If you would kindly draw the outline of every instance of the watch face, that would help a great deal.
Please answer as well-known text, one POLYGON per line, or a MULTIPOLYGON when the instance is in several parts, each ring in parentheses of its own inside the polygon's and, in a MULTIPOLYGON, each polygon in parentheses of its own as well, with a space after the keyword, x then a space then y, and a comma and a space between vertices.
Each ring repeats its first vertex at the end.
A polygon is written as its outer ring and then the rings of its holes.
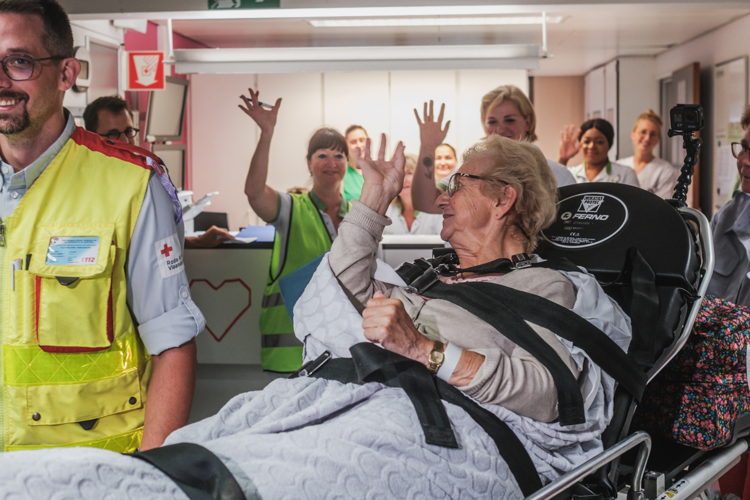
POLYGON ((440 351, 434 350, 430 352, 430 357, 429 355, 430 362, 437 364, 438 363, 442 363, 444 359, 444 353, 440 351))

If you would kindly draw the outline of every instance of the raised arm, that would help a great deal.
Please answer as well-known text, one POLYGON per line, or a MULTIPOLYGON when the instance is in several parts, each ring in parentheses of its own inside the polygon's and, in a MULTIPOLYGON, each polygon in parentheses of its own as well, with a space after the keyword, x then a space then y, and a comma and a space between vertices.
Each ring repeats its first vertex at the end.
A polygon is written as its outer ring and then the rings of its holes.
POLYGON ((401 190, 404 177, 404 145, 399 142, 391 160, 385 160, 385 140, 383 135, 377 159, 370 159, 370 138, 367 139, 365 150, 360 152, 358 162, 363 171, 364 181, 360 199, 353 201, 351 210, 340 224, 337 238, 333 242, 329 259, 332 271, 352 294, 364 303, 371 297, 376 289, 386 291, 389 287, 373 279, 374 270, 376 265, 374 256, 384 228, 388 221, 384 214, 388 206, 401 190))
POLYGON ((574 125, 568 125, 562 129, 559 150, 558 163, 567 166, 568 161, 580 151, 580 142, 577 140, 580 133, 580 128, 574 125))
POLYGON ((381 134, 381 141, 376 160, 371 158, 371 140, 367 138, 364 152, 360 152, 358 159, 358 165, 363 170, 364 182, 360 198, 360 202, 382 215, 384 215, 389 205, 402 189, 405 175, 404 170, 405 159, 404 154, 404 146, 402 142, 398 143, 390 160, 385 159, 386 142, 385 134, 381 134))
POLYGON ((415 209, 428 213, 441 213, 435 202, 441 193, 435 184, 434 172, 435 154, 436 147, 444 142, 450 125, 450 120, 443 125, 445 103, 441 104, 437 120, 434 119, 434 104, 432 100, 423 104, 423 116, 420 117, 418 111, 414 109, 415 116, 420 129, 420 150, 418 162, 415 171, 412 186, 412 197, 415 209))
POLYGON ((260 218, 267 222, 273 221, 277 217, 278 203, 278 193, 272 188, 266 184, 267 180, 270 146, 276 122, 277 116, 281 103, 281 98, 277 99, 274 105, 269 109, 265 109, 259 98, 259 92, 248 88, 249 97, 241 95, 242 104, 237 106, 258 125, 261 131, 260 137, 251 160, 245 184, 245 193, 252 208, 260 218))

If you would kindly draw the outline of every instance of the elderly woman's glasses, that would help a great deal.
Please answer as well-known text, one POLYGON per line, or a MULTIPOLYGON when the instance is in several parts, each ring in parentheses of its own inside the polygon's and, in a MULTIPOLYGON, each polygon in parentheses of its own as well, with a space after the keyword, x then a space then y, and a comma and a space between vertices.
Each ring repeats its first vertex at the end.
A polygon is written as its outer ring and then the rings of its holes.
POLYGON ((507 185, 507 183, 500 180, 487 177, 470 174, 460 172, 456 172, 449 177, 447 191, 448 195, 452 197, 458 190, 461 186, 460 179, 462 177, 500 183, 507 185))
POLYGON ((39 58, 33 58, 28 56, 11 54, 4 57, 0 60, 3 70, 9 79, 16 81, 25 81, 33 78, 37 73, 38 63, 51 60, 61 60, 67 58, 64 56, 54 56, 39 58))
POLYGON ((731 148, 732 154, 735 158, 739 159, 740 155, 744 154, 747 155, 750 150, 750 147, 746 144, 738 142, 731 142, 731 148))

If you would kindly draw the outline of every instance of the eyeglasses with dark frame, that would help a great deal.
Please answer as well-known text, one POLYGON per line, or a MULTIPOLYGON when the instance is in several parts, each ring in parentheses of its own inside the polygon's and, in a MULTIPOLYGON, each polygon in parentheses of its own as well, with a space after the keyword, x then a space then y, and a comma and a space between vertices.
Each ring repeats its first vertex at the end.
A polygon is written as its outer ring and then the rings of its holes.
POLYGON ((507 186, 507 182, 492 178, 459 172, 455 172, 449 177, 447 189, 447 194, 451 197, 456 193, 461 186, 460 179, 462 177, 474 179, 500 183, 507 186))
POLYGON ((739 159, 740 155, 744 154, 747 155, 750 151, 750 147, 746 144, 739 142, 731 142, 731 150, 732 154, 735 158, 739 159))
POLYGON ((116 129, 113 129, 105 133, 99 134, 104 137, 115 140, 117 140, 123 135, 129 138, 134 138, 140 131, 140 129, 131 127, 128 127, 121 131, 116 129))
POLYGON ((25 81, 34 78, 38 73, 37 69, 40 62, 65 59, 68 57, 62 56, 53 56, 38 58, 33 58, 25 55, 15 54, 8 54, 0 60, 4 72, 8 78, 14 81, 25 81))

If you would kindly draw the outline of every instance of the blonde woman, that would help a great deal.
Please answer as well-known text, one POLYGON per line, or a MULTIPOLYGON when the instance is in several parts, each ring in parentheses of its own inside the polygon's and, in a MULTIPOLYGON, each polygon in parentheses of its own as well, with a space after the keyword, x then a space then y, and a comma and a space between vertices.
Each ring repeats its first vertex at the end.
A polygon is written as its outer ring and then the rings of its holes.
POLYGON ((668 162, 654 155, 654 150, 659 143, 663 121, 652 109, 648 109, 639 115, 631 131, 631 138, 633 145, 634 155, 617 161, 621 164, 633 168, 637 175, 640 187, 668 200, 673 197, 675 185, 680 173, 679 169, 668 162))
MULTIPOLYGON (((517 141, 533 143, 537 138, 535 131, 536 123, 536 115, 532 104, 526 95, 519 88, 512 85, 503 85, 492 90, 483 96, 480 105, 480 116, 486 137, 497 135, 517 141)), ((444 141, 451 121, 443 122, 445 104, 441 105, 439 113, 435 117, 433 100, 424 104, 422 117, 414 110, 420 130, 420 156, 415 177, 413 194, 416 208, 437 213, 436 201, 441 191, 431 183, 427 183, 426 179, 432 179, 435 162, 435 147, 444 141)), ((547 159, 547 164, 551 171, 558 187, 575 183, 576 181, 567 168, 554 161, 547 159)))

